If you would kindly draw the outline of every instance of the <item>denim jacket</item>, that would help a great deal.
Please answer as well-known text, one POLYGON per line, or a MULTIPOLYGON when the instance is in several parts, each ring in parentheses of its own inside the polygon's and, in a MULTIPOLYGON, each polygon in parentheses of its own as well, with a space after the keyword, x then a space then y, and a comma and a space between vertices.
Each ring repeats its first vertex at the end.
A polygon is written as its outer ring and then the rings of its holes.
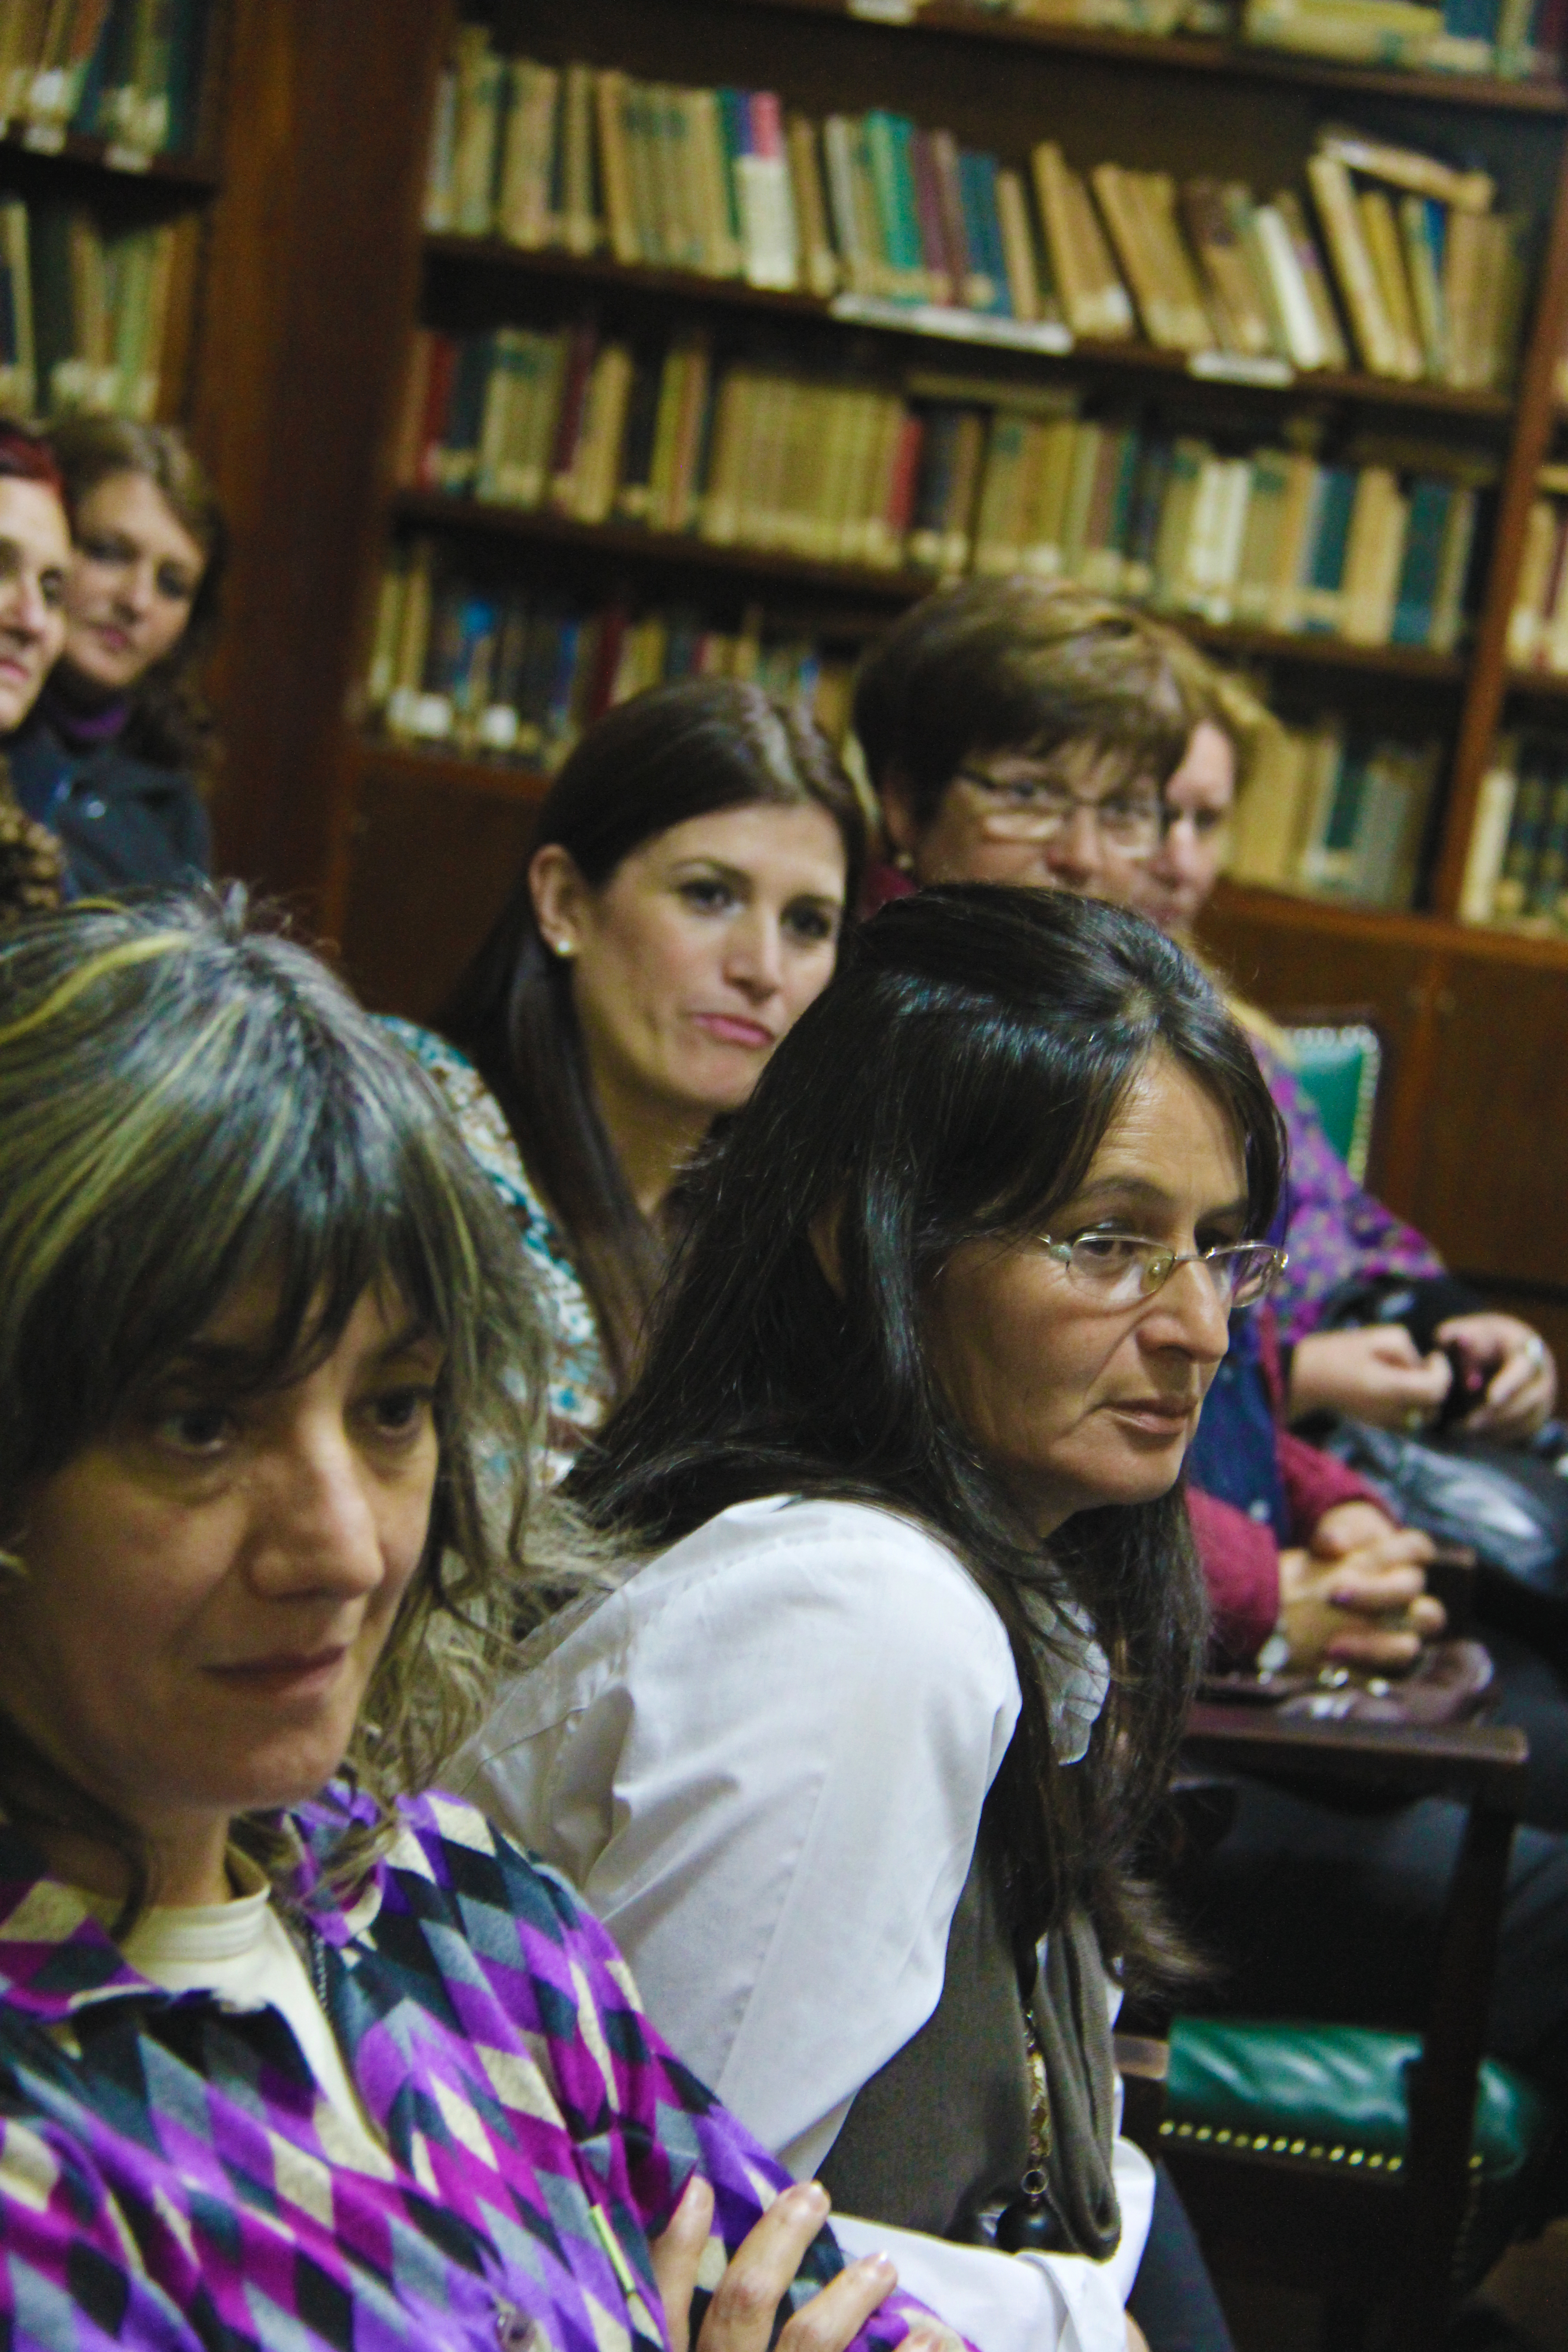
MULTIPOLYGON (((289 1818, 301 1853, 289 1911, 361 2098, 389 2154, 383 2173, 356 2169, 290 2030, 278 2011, 161 1990, 135 1973, 77 1891, 44 1874, 35 1850, 0 1823, 0 2338, 7 2347, 135 2352, 305 2352, 321 2346, 366 2352, 627 2352, 666 2342, 649 2251, 695 2168, 715 2187, 714 2238, 732 2251, 787 2178, 653 2032, 615 1946, 554 1874, 531 1862, 464 1802, 435 1794, 403 1805, 399 1841, 348 1902, 333 1895, 322 1865, 363 1801, 335 1790, 289 1818)), ((824 2231, 790 2292, 801 2301, 841 2266, 837 2246, 824 2231)), ((861 2352, 901 2338, 912 2305, 895 2296, 865 2331, 861 2352)), ((700 2275, 710 2285, 723 2264, 713 2244, 700 2275)))

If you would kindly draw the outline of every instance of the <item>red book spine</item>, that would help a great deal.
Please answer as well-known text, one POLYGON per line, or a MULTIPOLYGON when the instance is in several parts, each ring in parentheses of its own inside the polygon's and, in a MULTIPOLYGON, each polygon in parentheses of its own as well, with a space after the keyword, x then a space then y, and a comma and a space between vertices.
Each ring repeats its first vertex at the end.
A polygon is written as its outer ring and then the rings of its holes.
POLYGON ((923 419, 912 411, 904 416, 890 480, 886 521, 890 539, 901 551, 911 522, 924 431, 923 419))
POLYGON ((439 333, 432 338, 427 366, 424 414, 420 427, 416 479, 419 488, 429 490, 439 487, 439 456, 444 444, 458 356, 458 345, 456 337, 439 333))
MULTIPOLYGON (((912 138, 912 163, 918 225, 924 265, 931 284, 933 300, 953 306, 962 302, 962 280, 955 268, 955 258, 948 248, 939 176, 932 147, 931 134, 917 128, 912 138)), ((962 255, 956 258, 961 270, 962 255)))
POLYGON ((1540 58, 1545 59, 1548 72, 1560 78, 1563 72, 1564 46, 1568 34, 1568 0, 1538 0, 1532 32, 1532 44, 1540 58))
POLYGON ((968 279, 972 265, 965 228, 958 165, 958 151, 952 134, 941 130, 930 135, 931 152, 936 178, 944 247, 948 257, 953 302, 960 307, 968 307, 968 279))
POLYGON ((785 152, 781 102, 776 93, 758 89, 748 94, 752 153, 770 160, 782 160, 785 152))
POLYGON ((580 434, 588 385, 599 337, 596 323, 585 320, 572 329, 550 467, 551 485, 570 480, 580 434))
POLYGON ((592 672, 584 698, 584 724, 593 724, 610 708, 630 614, 624 604, 616 603, 601 614, 592 672))

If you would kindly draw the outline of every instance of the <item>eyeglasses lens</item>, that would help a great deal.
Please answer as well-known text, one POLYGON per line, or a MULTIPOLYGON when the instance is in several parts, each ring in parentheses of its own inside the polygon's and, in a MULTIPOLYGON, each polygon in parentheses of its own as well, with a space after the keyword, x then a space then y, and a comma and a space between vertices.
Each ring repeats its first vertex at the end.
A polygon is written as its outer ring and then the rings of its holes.
POLYGON ((1070 823, 1077 809, 1088 809, 1103 838, 1125 857, 1151 856, 1160 843, 1163 817, 1158 801, 1113 793, 1098 801, 1039 786, 1012 786, 973 774, 966 779, 981 802, 981 826, 988 837, 999 840, 1044 842, 1054 838, 1070 823))

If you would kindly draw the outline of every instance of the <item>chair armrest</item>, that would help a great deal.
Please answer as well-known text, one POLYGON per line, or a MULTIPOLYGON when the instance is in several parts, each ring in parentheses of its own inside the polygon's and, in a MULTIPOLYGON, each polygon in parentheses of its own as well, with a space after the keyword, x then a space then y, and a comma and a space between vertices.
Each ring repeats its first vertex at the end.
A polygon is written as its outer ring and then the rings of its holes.
POLYGON ((1152 2161, 1158 2155, 1160 2126, 1163 2116, 1170 2056, 1168 2042, 1135 2034, 1117 2032, 1113 2037, 1114 2058, 1123 2086, 1122 2137, 1137 2144, 1152 2161))
POLYGON ((1516 1817, 1521 1806, 1529 1749, 1525 1735, 1514 1727, 1467 1723, 1436 1727, 1371 1722, 1282 1719, 1270 1711, 1198 1701, 1190 1712, 1183 1747, 1183 1763, 1231 1771, 1247 1770, 1385 1789, 1400 1795, 1449 1794, 1516 1817))

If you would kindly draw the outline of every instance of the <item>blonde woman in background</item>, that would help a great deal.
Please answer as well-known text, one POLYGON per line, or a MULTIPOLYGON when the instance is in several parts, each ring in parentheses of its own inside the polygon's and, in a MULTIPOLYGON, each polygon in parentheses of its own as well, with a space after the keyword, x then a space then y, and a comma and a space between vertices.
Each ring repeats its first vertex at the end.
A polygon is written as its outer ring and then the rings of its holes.
POLYGON ((36 709, 9 752, 22 808, 58 838, 68 867, 69 894, 184 884, 206 874, 211 836, 201 791, 214 755, 213 727, 196 679, 216 628, 226 533, 212 488, 197 460, 174 429, 107 415, 79 415, 52 426, 48 438, 59 468, 74 543, 65 595, 65 643, 36 709))
MULTIPOLYGON (((1453 1378, 1443 1347, 1456 1344, 1486 1376, 1486 1392, 1463 1426, 1502 1444, 1525 1444, 1545 1423, 1557 1400, 1556 1367, 1545 1341, 1521 1318, 1490 1310, 1450 1276, 1429 1243, 1355 1182, 1330 1144, 1311 1104, 1290 1069, 1284 1040, 1272 1022, 1232 995, 1233 1007, 1251 1031, 1256 1052, 1289 1135, 1291 1178, 1286 1241, 1290 1260, 1275 1296, 1282 1338, 1291 1350, 1289 1404, 1293 1418, 1328 1411, 1394 1428, 1437 1412, 1453 1378), (1351 1281, 1396 1284, 1412 1294, 1409 1322, 1320 1331, 1317 1321, 1334 1289, 1351 1281)), ((1228 822, 1268 714, 1237 680, 1220 678, 1211 715, 1194 728, 1181 762, 1163 788, 1169 821, 1155 855, 1128 877, 1131 902, 1184 943, 1219 880, 1228 822)))

